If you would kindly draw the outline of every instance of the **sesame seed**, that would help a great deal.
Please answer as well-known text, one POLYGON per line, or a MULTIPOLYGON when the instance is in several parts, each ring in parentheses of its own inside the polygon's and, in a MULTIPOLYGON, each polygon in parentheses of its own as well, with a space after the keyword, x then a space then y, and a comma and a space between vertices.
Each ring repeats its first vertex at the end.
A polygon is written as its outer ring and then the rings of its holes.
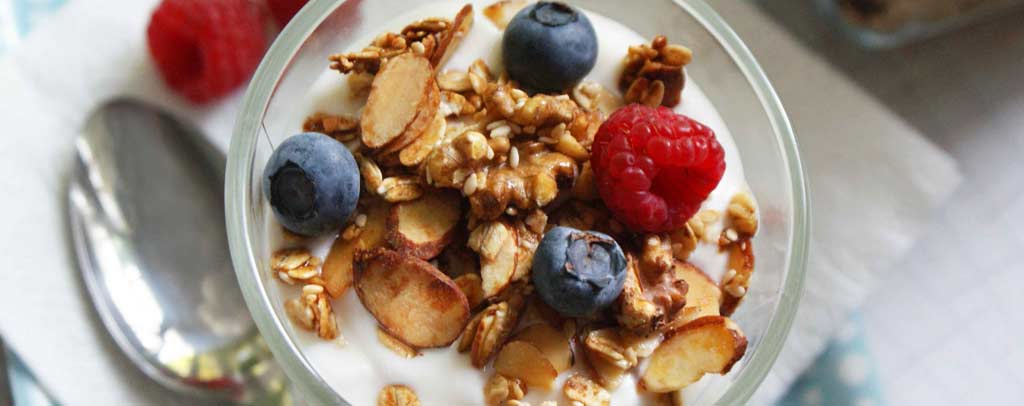
POLYGON ((412 51, 417 54, 422 56, 425 52, 425 46, 420 42, 414 42, 411 46, 412 51))
POLYGON ((366 224, 367 220, 367 216, 365 214, 359 213, 355 218, 354 223, 359 227, 364 227, 366 224))
POLYGON ((493 138, 504 137, 508 137, 512 130, 508 125, 503 125, 490 130, 490 136, 493 138))
POLYGON ((463 188, 463 194, 466 196, 471 196, 477 189, 477 176, 474 172, 466 178, 463 188))
POLYGON ((723 282, 728 282, 732 280, 737 275, 737 271, 734 269, 729 269, 723 277, 723 282))
POLYGON ((513 168, 518 168, 520 159, 518 148, 514 146, 509 150, 509 165, 513 168))
POLYGON ((485 127, 487 131, 491 131, 499 127, 504 126, 508 123, 504 120, 498 120, 490 123, 485 127))
POLYGON ((731 241, 736 241, 740 238, 739 237, 735 229, 730 228, 726 230, 724 234, 727 239, 731 241))

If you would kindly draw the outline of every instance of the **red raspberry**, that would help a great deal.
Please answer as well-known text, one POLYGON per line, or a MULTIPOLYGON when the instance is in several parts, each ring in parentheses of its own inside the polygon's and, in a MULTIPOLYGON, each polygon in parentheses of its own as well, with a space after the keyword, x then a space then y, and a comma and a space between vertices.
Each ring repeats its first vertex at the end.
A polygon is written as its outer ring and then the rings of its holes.
POLYGON ((260 61, 265 49, 264 27, 258 9, 248 0, 164 0, 153 13, 147 29, 148 47, 157 67, 167 84, 193 102, 202 103, 225 95, 249 79, 260 61))
POLYGON ((702 124, 683 115, 677 115, 666 107, 651 108, 636 103, 622 108, 612 114, 598 130, 592 149, 591 163, 599 192, 606 205, 616 217, 634 231, 660 232, 678 229, 699 210, 701 204, 720 182, 725 170, 724 152, 711 129, 702 124))
POLYGON ((301 8, 306 4, 308 0, 267 0, 267 4, 270 12, 280 27, 284 27, 301 8))

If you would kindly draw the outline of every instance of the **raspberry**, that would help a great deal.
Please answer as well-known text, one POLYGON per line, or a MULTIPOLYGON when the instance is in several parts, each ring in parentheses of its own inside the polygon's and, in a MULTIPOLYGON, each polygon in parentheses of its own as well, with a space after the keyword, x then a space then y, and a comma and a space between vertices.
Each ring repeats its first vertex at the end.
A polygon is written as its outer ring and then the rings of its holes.
POLYGON ((634 231, 660 232, 678 229, 699 210, 701 204, 720 182, 725 170, 724 152, 711 129, 691 118, 673 113, 669 108, 661 107, 656 109, 634 103, 622 108, 612 114, 598 130, 592 149, 591 162, 599 192, 606 205, 616 217, 634 231))
POLYGON ((267 0, 267 4, 270 12, 280 27, 284 27, 301 8, 306 4, 308 0, 267 0))
POLYGON ((259 63, 265 49, 264 27, 258 9, 248 0, 164 0, 154 11, 147 29, 148 47, 157 67, 167 85, 195 103, 202 103, 225 95, 246 81, 259 63))

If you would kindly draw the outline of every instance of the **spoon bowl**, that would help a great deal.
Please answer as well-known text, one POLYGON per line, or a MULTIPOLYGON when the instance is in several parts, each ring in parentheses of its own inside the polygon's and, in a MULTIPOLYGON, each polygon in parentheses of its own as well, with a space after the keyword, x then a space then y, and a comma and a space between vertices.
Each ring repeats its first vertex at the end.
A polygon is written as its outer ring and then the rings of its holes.
POLYGON ((97 312, 117 345, 142 372, 167 388, 202 399, 248 403, 277 403, 286 396, 286 381, 252 322, 232 271, 225 228, 223 197, 224 156, 194 128, 153 106, 126 98, 108 102, 93 113, 75 144, 76 157, 68 193, 70 226, 80 270, 97 312))

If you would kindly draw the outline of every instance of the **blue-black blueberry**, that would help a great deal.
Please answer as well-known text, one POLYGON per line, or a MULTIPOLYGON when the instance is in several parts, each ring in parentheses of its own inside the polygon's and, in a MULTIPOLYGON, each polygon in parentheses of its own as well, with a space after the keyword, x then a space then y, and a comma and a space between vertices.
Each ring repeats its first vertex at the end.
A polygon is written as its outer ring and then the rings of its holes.
POLYGON ((360 178, 358 166, 351 152, 341 143, 326 135, 318 133, 302 133, 287 139, 275 149, 265 167, 262 185, 264 194, 269 201, 280 224, 290 231, 307 236, 318 236, 337 231, 354 212, 360 193, 360 178))

